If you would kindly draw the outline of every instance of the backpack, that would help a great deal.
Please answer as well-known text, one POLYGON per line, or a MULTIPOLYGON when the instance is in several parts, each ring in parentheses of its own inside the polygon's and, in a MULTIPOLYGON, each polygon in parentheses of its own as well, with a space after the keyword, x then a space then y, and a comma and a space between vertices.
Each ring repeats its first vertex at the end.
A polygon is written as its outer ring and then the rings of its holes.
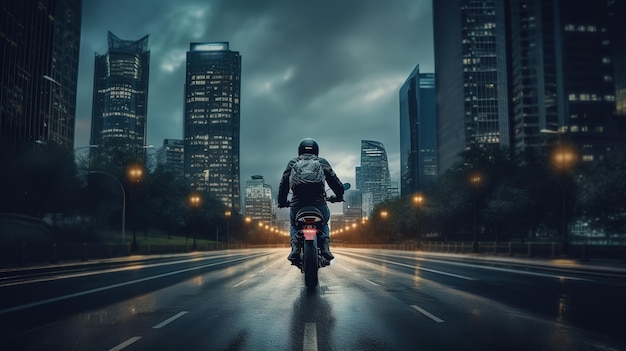
POLYGON ((310 156, 300 156, 294 164, 291 170, 289 181, 290 187, 292 190, 297 185, 317 183, 322 183, 325 181, 325 177, 323 169, 318 157, 314 156, 310 156))

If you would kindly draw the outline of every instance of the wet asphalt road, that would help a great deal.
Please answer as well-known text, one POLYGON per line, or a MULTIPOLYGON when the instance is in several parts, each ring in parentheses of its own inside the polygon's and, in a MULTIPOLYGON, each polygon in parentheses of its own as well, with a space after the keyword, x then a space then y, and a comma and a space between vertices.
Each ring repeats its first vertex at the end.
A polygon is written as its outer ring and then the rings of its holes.
POLYGON ((91 262, 85 265, 60 267, 44 270, 2 271, 0 283, 0 347, 4 350, 626 350, 622 318, 626 313, 626 267, 603 269, 581 267, 571 262, 559 262, 555 265, 527 265, 528 261, 486 261, 454 256, 424 255, 410 252, 343 249, 336 248, 334 264, 319 271, 320 285, 315 291, 306 291, 301 273, 286 261, 287 249, 233 250, 128 262, 91 262))

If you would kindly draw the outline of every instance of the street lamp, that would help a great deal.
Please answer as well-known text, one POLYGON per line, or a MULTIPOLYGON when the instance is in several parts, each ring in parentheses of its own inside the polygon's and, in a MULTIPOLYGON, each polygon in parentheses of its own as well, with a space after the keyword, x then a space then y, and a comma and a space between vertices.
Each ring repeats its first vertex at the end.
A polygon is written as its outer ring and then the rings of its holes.
POLYGON ((224 212, 226 219, 226 244, 228 247, 229 237, 229 220, 231 215, 231 211, 229 210, 228 210, 224 212))
MULTIPOLYGON (((389 215, 389 214, 386 210, 384 210, 380 212, 381 219, 385 222, 389 215)), ((389 237, 390 235, 388 231, 389 230, 385 230, 385 235, 387 236, 386 238, 387 242, 389 241, 389 237)), ((384 224, 385 228, 386 228, 386 223, 384 224)))
MULTIPOLYGON (((49 86, 48 103, 48 113, 45 117, 47 122, 43 124, 46 128, 51 128, 53 133, 59 133, 60 123, 52 118, 55 116, 54 110, 57 110, 61 107, 54 109, 54 104, 55 100, 59 99, 59 94, 57 93, 57 89, 61 89, 62 87, 61 83, 60 83, 50 76, 43 74, 42 78, 50 82, 49 86)), ((44 131, 48 136, 51 134, 49 130, 44 131)), ((49 137, 45 139, 48 140, 49 137)))
POLYGON ((419 250, 421 247, 421 220, 420 216, 421 214, 421 207, 424 201, 424 197, 420 192, 413 197, 413 201, 416 205, 417 211, 416 210, 417 228, 417 249, 419 250))
POLYGON ((565 254, 568 249, 568 233, 567 222, 566 199, 566 180, 569 170, 571 170, 576 161, 576 154, 573 149, 565 145, 561 145, 553 151, 553 161, 561 176, 562 206, 562 249, 565 254))
POLYGON ((568 248, 568 236, 566 202, 566 179, 569 172, 575 165, 577 161, 577 154, 575 150, 572 146, 566 144, 563 139, 563 135, 567 133, 565 129, 556 131, 547 129, 543 129, 539 132, 547 134, 558 134, 559 138, 557 147, 553 151, 551 156, 553 165, 560 174, 561 178, 562 204, 562 252, 567 254, 568 248))
POLYGON ((144 171, 142 166, 138 164, 133 164, 127 168, 127 176, 131 184, 134 184, 133 203, 133 241, 131 245, 131 252, 138 252, 138 245, 136 240, 137 216, 137 188, 143 176, 144 171))
POLYGON ((192 215, 193 215, 192 219, 193 223, 192 227, 193 233, 193 241, 192 250, 196 250, 196 246, 197 224, 197 209, 200 204, 201 200, 201 198, 197 193, 193 193, 190 197, 189 200, 192 210, 192 215))
POLYGON ((116 177, 111 174, 107 172, 101 171, 90 171, 89 174, 102 174, 106 175, 110 177, 119 185, 122 192, 123 201, 122 208, 122 243, 126 242, 125 241, 125 225, 126 203, 126 194, 123 186, 116 177))
POLYGON ((473 207, 473 238, 472 249, 474 253, 479 253, 479 248, 477 235, 478 231, 477 220, 478 194, 478 188, 482 180, 480 174, 474 172, 470 177, 470 183, 472 187, 473 191, 473 198, 474 202, 473 207))

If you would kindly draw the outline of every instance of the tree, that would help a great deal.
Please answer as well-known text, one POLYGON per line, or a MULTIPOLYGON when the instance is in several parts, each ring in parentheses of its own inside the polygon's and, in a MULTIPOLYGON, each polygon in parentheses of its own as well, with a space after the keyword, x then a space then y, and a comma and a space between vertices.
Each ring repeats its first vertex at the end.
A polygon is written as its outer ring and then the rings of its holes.
POLYGON ((164 168, 159 166, 151 174, 147 183, 147 191, 149 198, 145 205, 146 211, 146 219, 156 228, 167 232, 169 236, 176 234, 177 230, 183 227, 186 218, 190 212, 190 206, 188 202, 188 198, 192 191, 186 182, 164 168))
POLYGON ((601 161, 597 163, 592 167, 587 167, 583 169, 577 183, 579 197, 577 205, 578 211, 590 224, 594 228, 602 230, 608 235, 615 233, 623 233, 626 229, 626 182, 623 181, 626 179, 626 157, 622 156, 601 161))
POLYGON ((11 160, 1 182, 3 196, 2 207, 0 211, 17 213, 39 217, 52 213, 59 214, 67 214, 80 207, 78 203, 78 196, 80 192, 80 182, 77 176, 77 171, 73 157, 73 152, 53 143, 47 144, 38 144, 20 149, 11 160))

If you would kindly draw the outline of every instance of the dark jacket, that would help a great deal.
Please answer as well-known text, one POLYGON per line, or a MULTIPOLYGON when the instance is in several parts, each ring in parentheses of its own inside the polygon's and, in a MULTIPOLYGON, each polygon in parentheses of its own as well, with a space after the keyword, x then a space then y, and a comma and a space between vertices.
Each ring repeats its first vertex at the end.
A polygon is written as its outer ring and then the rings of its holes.
MULTIPOLYGON (((292 191, 291 206, 322 205, 326 203, 325 185, 323 181, 319 183, 296 185, 292 191)), ((344 189, 343 184, 337 176, 328 161, 325 158, 317 157, 322 166, 324 173, 326 182, 334 193, 338 199, 343 199, 344 189)), ((291 160, 283 173, 279 187, 278 198, 279 207, 284 207, 288 205, 287 197, 290 189, 289 180, 292 168, 298 159, 298 157, 291 160)))

